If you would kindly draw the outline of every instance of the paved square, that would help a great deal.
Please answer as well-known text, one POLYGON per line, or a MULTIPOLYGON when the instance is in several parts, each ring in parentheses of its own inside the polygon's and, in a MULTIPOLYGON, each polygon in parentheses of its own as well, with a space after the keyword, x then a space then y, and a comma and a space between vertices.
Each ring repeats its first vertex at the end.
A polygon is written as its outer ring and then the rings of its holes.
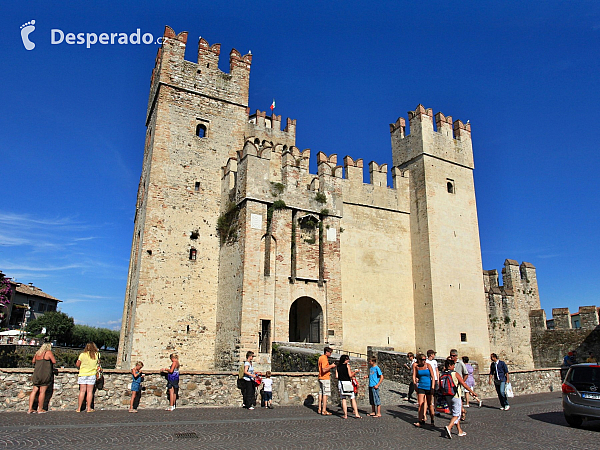
POLYGON ((42 415, 19 413, 0 413, 0 448, 51 448, 72 449, 121 448, 135 445, 145 449, 165 448, 165 446, 180 446, 194 448, 402 448, 434 449, 450 445, 462 448, 526 449, 598 449, 600 421, 588 422, 581 430, 568 427, 562 415, 560 393, 519 396, 512 401, 510 412, 499 411, 497 400, 487 400, 481 409, 470 407, 464 426, 467 436, 460 438, 454 434, 452 442, 441 436, 443 427, 448 423, 448 415, 436 419, 436 428, 426 427, 420 430, 412 426, 416 416, 416 405, 407 403, 382 408, 383 418, 343 419, 338 415, 325 417, 317 415, 314 409, 305 407, 283 407, 270 410, 258 408, 253 411, 235 408, 180 408, 172 412, 160 410, 141 410, 135 415, 126 411, 97 411, 93 413, 53 412, 42 415))

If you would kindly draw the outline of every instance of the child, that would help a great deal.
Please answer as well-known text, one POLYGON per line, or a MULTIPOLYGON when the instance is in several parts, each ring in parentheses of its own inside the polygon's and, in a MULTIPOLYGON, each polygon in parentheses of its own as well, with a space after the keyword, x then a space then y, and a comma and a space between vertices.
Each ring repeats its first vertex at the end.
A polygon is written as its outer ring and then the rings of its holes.
MULTIPOLYGON (((379 388, 384 378, 380 368, 377 366, 377 362, 376 357, 371 357, 370 361, 370 366, 368 378, 369 378, 369 400, 372 407, 372 413, 369 414, 369 416, 374 417, 381 417, 381 403, 379 393, 379 388)), ((367 379, 367 376, 363 377, 367 379)))
POLYGON ((160 371, 163 372, 167 372, 167 389, 169 394, 169 398, 170 406, 165 409, 168 411, 173 411, 176 407, 175 403, 177 398, 176 389, 178 392, 179 386, 179 369, 180 365, 177 354, 171 354, 170 357, 172 363, 170 368, 165 368, 160 371))
POLYGON ((272 387, 273 381, 271 378, 271 371, 267 371, 263 380, 262 379, 263 385, 263 399, 265 403, 265 408, 273 409, 272 404, 272 387))
POLYGON ((134 408, 135 397, 141 394, 141 383, 143 380, 143 375, 141 370, 144 364, 140 361, 137 361, 135 367, 131 370, 132 378, 131 388, 132 394, 130 404, 129 413, 138 413, 137 409, 134 408))

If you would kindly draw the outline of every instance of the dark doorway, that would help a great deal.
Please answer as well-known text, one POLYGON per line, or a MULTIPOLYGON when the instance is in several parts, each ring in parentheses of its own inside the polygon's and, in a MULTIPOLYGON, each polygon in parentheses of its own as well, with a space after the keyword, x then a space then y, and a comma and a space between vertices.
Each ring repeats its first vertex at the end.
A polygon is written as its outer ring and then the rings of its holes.
POLYGON ((290 308, 289 321, 289 342, 298 342, 321 343, 321 325, 323 318, 322 308, 317 301, 309 297, 301 297, 294 302, 290 308))
POLYGON ((270 353, 270 340, 271 320, 261 320, 261 332, 259 336, 259 352, 264 353, 270 353))

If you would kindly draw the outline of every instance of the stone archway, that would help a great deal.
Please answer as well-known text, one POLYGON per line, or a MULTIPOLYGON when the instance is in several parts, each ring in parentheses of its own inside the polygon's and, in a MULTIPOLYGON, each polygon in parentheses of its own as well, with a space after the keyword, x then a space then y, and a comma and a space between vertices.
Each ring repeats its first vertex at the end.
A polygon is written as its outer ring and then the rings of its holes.
POLYGON ((323 318, 323 312, 321 307, 317 301, 309 297, 300 297, 290 306, 289 321, 289 342, 296 342, 321 343, 321 333, 323 318))

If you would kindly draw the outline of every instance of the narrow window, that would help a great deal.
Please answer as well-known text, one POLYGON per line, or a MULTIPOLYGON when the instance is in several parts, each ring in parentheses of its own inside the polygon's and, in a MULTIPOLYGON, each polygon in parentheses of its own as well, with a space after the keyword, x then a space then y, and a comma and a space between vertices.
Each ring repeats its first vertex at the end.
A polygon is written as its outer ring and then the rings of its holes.
POLYGON ((460 333, 461 342, 467 342, 467 334, 465 333, 460 333))
POLYGON ((194 261, 196 260, 196 256, 197 252, 195 248, 192 247, 190 250, 189 257, 190 260, 194 261))
POLYGON ((455 191, 454 181, 450 179, 447 179, 447 192, 454 195, 455 191))
POLYGON ((201 182, 195 182, 195 186, 194 189, 195 191, 199 191, 200 183, 201 182))
POLYGON ((204 124, 198 124, 196 128, 196 134, 199 138, 203 138, 206 137, 207 128, 206 127, 204 124))

